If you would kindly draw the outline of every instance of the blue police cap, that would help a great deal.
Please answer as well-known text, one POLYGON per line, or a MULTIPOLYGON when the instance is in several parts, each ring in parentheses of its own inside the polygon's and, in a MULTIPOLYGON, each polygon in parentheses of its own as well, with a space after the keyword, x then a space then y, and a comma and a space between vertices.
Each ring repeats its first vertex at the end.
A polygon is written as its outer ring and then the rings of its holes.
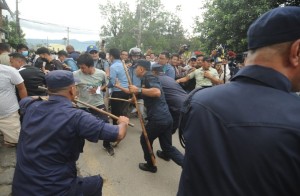
POLYGON ((57 89, 66 87, 71 85, 75 83, 80 81, 78 79, 74 79, 73 73, 69 71, 63 70, 55 70, 50 72, 45 76, 46 82, 46 86, 47 84, 48 89, 57 89))
POLYGON ((163 72, 163 66, 157 63, 156 63, 151 66, 151 70, 154 71, 163 72))
POLYGON ((292 6, 287 6, 285 7, 279 7, 271 10, 267 12, 261 16, 255 21, 251 25, 248 30, 247 34, 248 38, 248 49, 255 49, 275 44, 296 40, 300 38, 300 7, 292 6))
POLYGON ((149 61, 145 60, 139 60, 136 62, 136 66, 141 66, 145 68, 146 70, 150 70, 151 66, 151 63, 149 61))
POLYGON ((90 53, 91 51, 95 51, 98 52, 99 51, 97 47, 93 45, 91 45, 87 47, 87 51, 85 52, 90 53))

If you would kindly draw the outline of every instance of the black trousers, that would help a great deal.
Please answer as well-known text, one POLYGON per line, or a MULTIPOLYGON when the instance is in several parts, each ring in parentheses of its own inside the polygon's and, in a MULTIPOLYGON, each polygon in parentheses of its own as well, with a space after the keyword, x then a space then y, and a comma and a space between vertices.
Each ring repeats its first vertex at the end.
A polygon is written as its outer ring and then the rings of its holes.
MULTIPOLYGON (((126 116, 128 115, 129 103, 127 102, 114 100, 110 100, 111 108, 111 113, 119 117, 120 116, 126 116)), ((112 98, 129 99, 130 97, 130 95, 121 91, 114 91, 111 96, 112 98)), ((116 125, 117 125, 117 120, 113 120, 113 124, 116 125)))
MULTIPOLYGON (((166 155, 167 156, 171 158, 177 165, 182 166, 184 157, 183 155, 176 147, 172 146, 172 132, 171 134, 172 126, 173 124, 171 119, 169 122, 161 123, 157 122, 153 122, 149 120, 145 127, 152 150, 153 150, 153 141, 158 137, 161 148, 166 155)), ((147 163, 151 165, 152 165, 151 156, 149 152, 147 144, 145 138, 143 134, 142 133, 140 137, 140 141, 144 154, 144 158, 147 163)))
MULTIPOLYGON (((89 108, 79 108, 82 109, 90 113, 100 119, 107 123, 109 123, 109 121, 108 116, 96 111, 89 108)), ((103 147, 108 148, 106 147, 110 147, 110 142, 108 141, 103 140, 103 147)), ((103 105, 95 106, 100 109, 106 110, 105 107, 104 103, 103 105)))
POLYGON ((172 134, 174 134, 178 128, 179 125, 180 111, 170 111, 170 113, 172 117, 173 121, 172 134))

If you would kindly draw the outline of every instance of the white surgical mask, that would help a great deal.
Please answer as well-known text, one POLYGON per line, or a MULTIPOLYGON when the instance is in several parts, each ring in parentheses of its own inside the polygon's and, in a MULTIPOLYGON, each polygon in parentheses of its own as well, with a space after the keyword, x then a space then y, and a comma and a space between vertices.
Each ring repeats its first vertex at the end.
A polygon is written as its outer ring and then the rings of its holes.
POLYGON ((22 51, 22 55, 26 57, 28 56, 29 52, 27 51, 22 51))

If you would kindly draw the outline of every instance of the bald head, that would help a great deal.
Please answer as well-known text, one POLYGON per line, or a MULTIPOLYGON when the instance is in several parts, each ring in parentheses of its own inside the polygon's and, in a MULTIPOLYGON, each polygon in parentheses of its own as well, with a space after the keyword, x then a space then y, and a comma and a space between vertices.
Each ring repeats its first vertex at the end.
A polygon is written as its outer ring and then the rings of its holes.
POLYGON ((67 52, 70 53, 74 51, 75 50, 73 46, 71 45, 67 45, 66 48, 67 52))

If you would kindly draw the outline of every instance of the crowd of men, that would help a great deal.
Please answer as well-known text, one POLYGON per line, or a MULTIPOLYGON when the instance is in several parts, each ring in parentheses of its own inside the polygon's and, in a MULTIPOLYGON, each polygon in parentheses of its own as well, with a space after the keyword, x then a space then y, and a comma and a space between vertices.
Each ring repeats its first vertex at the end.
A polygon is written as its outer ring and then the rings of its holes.
POLYGON ((248 55, 245 61, 235 62, 235 56, 211 55, 206 56, 195 52, 186 62, 180 53, 172 54, 163 50, 158 56, 148 51, 143 54, 140 48, 134 47, 128 51, 111 48, 107 54, 93 45, 87 47, 86 51, 79 53, 70 45, 53 56, 45 46, 36 50, 37 57, 33 60, 29 58, 28 47, 22 43, 18 45, 15 52, 11 53, 8 45, 0 43, 0 128, 3 135, 5 145, 11 147, 17 146, 17 163, 12 187, 14 195, 101 195, 103 181, 100 175, 82 178, 77 176, 75 163, 83 149, 85 139, 92 142, 103 140, 103 147, 111 157, 115 154, 114 148, 125 136, 129 121, 127 117, 129 112, 138 110, 141 114, 147 135, 141 134, 140 140, 145 162, 138 164, 141 170, 156 173, 157 168, 153 161, 152 144, 158 138, 162 150, 157 150, 155 155, 167 161, 171 159, 183 169, 177 195, 298 195, 300 179, 299 138, 300 124, 296 117, 300 110, 300 99, 294 92, 300 91, 300 7, 280 7, 265 13, 250 26, 248 32, 248 55), (178 130, 182 143, 185 147, 185 155, 172 145, 172 135, 178 130), (111 124, 107 115, 102 114, 83 104, 76 103, 76 99, 82 101, 99 109, 110 112, 119 118, 113 119, 111 124), (136 97, 139 107, 132 109, 132 97, 136 97))

